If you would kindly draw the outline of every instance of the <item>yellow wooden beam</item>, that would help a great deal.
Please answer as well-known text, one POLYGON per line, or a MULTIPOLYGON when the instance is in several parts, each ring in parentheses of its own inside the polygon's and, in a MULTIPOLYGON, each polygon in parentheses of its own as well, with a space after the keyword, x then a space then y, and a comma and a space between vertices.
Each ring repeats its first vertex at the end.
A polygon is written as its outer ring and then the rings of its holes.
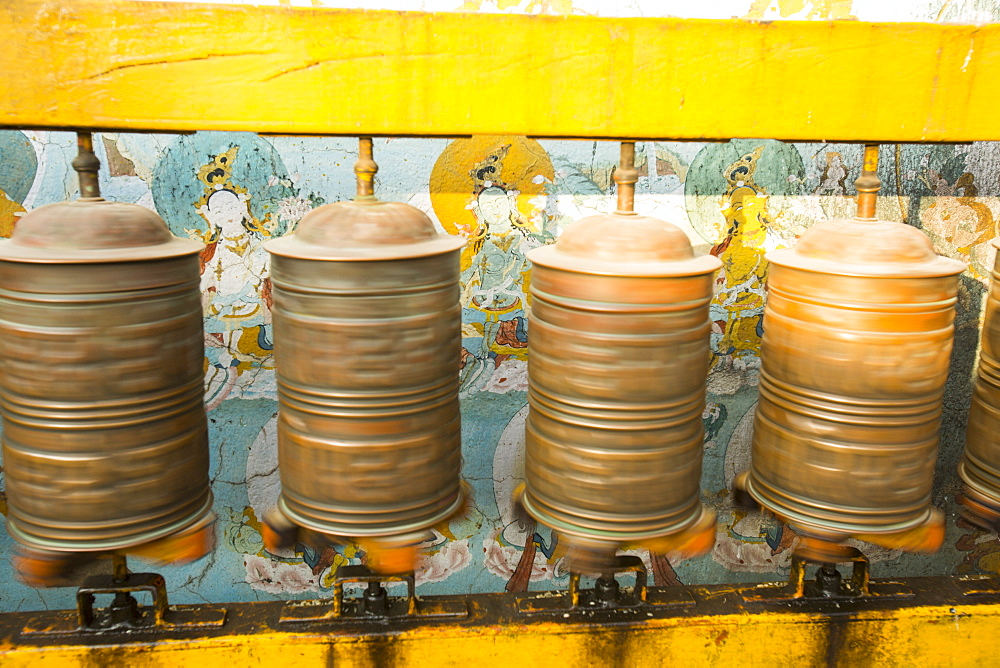
POLYGON ((0 32, 6 39, 0 54, 0 127, 176 131, 207 129, 303 134, 450 135, 497 133, 552 137, 610 137, 706 139, 769 137, 792 140, 962 141, 1000 139, 1000 26, 821 22, 601 18, 462 13, 424 13, 136 2, 128 0, 0 0, 0 32))

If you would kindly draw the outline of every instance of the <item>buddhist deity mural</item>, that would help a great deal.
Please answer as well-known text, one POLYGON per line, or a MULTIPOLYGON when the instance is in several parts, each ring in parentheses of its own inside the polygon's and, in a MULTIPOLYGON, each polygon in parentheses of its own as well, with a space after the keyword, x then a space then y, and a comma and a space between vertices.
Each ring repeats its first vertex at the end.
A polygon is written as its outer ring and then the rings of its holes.
MULTIPOLYGON (((262 242, 293 229, 299 217, 322 200, 311 189, 333 199, 346 196, 354 145, 327 139, 272 140, 245 133, 200 133, 188 136, 98 135, 107 197, 155 207, 176 234, 205 241, 201 278, 205 308, 207 393, 219 546, 212 558, 164 573, 179 603, 328 596, 338 565, 365 562, 367 554, 355 544, 316 549, 302 544, 276 554, 263 548, 260 519, 278 495, 271 346, 269 274, 262 242)), ((528 249, 553 240, 562 224, 613 208, 612 174, 619 155, 616 142, 532 141, 521 137, 499 136, 452 140, 395 140, 380 152, 382 191, 432 212, 446 231, 469 240, 461 256, 463 323, 463 475, 471 490, 467 511, 426 535, 416 577, 422 594, 561 588, 567 583, 562 546, 550 530, 520 513, 511 494, 521 481, 530 311, 528 249)), ((670 556, 641 553, 655 584, 747 582, 782 578, 799 537, 768 514, 738 508, 730 491, 732 473, 747 468, 767 268, 766 251, 791 244, 814 221, 854 215, 853 186, 861 162, 861 146, 839 144, 788 144, 767 140, 739 140, 716 144, 638 142, 637 209, 679 225, 702 252, 713 252, 724 261, 712 306, 712 370, 705 413, 703 496, 718 513, 717 543, 711 555, 676 563, 670 556)), ((962 289, 951 384, 947 392, 939 480, 951 480, 961 446, 979 329, 978 321, 1000 209, 1000 144, 979 142, 968 145, 883 147, 879 216, 922 227, 938 251, 971 263, 962 289)), ((71 134, 0 132, 0 235, 8 235, 20 210, 72 197, 71 134)), ((881 576, 955 572, 996 574, 1000 547, 994 535, 957 523, 952 512, 947 544, 937 556, 917 558, 864 546, 881 576)), ((8 565, 0 574, 10 582, 0 593, 37 608, 37 594, 14 584, 8 565)), ((60 592, 41 592, 49 606, 72 607, 72 598, 59 599, 60 592)), ((952 492, 938 482, 938 497, 952 492)))
POLYGON ((769 141, 736 140, 728 144, 708 146, 700 152, 688 172, 685 191, 688 202, 688 212, 694 227, 706 240, 714 244, 710 252, 722 259, 723 267, 717 278, 717 289, 711 308, 713 323, 713 366, 744 368, 758 366, 768 263, 764 257, 767 251, 787 246, 795 234, 788 230, 782 231, 781 213, 787 204, 786 195, 796 190, 793 178, 803 174, 802 160, 795 147, 769 141))
POLYGON ((477 137, 451 142, 435 163, 430 180, 431 202, 438 219, 447 232, 465 237, 469 241, 461 256, 463 321, 463 390, 467 392, 485 389, 502 393, 514 387, 525 390, 528 292, 529 273, 526 251, 553 239, 545 209, 547 190, 554 178, 552 165, 545 151, 537 142, 520 137, 477 137))
POLYGON ((208 404, 211 408, 235 392, 242 395, 253 385, 256 392, 266 391, 269 384, 257 376, 272 369, 271 308, 271 285, 262 242, 289 230, 313 202, 297 196, 279 156, 267 142, 253 134, 202 133, 179 138, 165 149, 153 173, 152 193, 157 208, 175 234, 201 240, 207 245, 201 257, 202 287, 205 316, 208 404))
POLYGON ((712 248, 711 254, 719 257, 723 263, 721 287, 713 300, 713 305, 722 308, 726 313, 725 323, 721 324, 722 336, 716 348, 717 360, 745 360, 749 356, 758 354, 760 349, 764 295, 767 273, 766 251, 782 246, 775 236, 767 207, 767 195, 763 188, 758 187, 753 178, 757 163, 763 150, 762 145, 726 167, 722 173, 729 184, 723 198, 721 211, 728 225, 725 238, 712 248))

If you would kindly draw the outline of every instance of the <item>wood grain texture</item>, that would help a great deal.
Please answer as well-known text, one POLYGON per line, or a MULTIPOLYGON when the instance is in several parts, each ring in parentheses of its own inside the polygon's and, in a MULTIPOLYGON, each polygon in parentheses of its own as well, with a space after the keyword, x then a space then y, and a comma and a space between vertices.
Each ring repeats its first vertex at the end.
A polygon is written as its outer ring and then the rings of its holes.
POLYGON ((24 128, 77 128, 164 131, 219 130, 298 134, 453 135, 496 133, 543 137, 723 139, 734 137, 769 137, 789 140, 956 141, 999 139, 1000 26, 826 22, 596 18, 459 13, 416 13, 97 0, 0 0, 0 27, 7 41, 0 53, 0 126, 24 128))

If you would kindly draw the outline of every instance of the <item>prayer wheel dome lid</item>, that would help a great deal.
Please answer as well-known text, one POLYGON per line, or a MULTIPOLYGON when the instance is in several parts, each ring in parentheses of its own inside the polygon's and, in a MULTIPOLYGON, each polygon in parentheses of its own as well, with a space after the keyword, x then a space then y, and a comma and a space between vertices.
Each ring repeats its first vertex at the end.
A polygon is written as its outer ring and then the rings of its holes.
POLYGON ((51 204, 40 207, 23 216, 16 224, 11 239, 0 241, 0 260, 36 263, 104 263, 167 258, 199 253, 205 246, 199 241, 175 237, 160 216, 148 209, 135 204, 107 201, 100 198, 84 198, 76 201, 51 204))
POLYGON ((567 226, 554 244, 535 249, 528 253, 529 259, 536 265, 590 274, 640 276, 684 276, 713 273, 721 267, 721 260, 711 255, 696 256, 687 235, 674 225, 654 217, 617 213, 587 216, 567 226))
POLYGON ((441 254, 460 249, 466 243, 463 238, 438 232, 429 217, 418 209, 405 203, 380 201, 373 199, 360 199, 352 201, 342 201, 317 207, 302 218, 294 233, 265 243, 265 249, 273 254, 302 259, 357 261, 400 259, 441 254))
POLYGON ((766 259, 775 265, 822 273, 890 278, 930 277, 955 275, 964 271, 967 265, 963 262, 936 254, 928 237, 918 229, 907 224, 877 220, 850 219, 823 221, 812 226, 801 236, 795 247, 767 252, 766 259))

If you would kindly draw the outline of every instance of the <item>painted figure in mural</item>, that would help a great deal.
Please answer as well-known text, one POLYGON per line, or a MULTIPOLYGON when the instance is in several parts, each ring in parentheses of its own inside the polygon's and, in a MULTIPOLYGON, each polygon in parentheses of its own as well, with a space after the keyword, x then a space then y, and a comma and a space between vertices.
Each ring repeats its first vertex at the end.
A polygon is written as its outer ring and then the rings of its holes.
POLYGON ((29 138, 20 131, 0 131, 0 164, 4 165, 0 173, 0 237, 9 238, 17 219, 25 210, 23 203, 31 188, 37 172, 38 162, 36 153, 29 138))
MULTIPOLYGON (((285 233, 314 202, 298 198, 279 155, 267 142, 250 133, 199 133, 179 138, 164 151, 155 169, 151 186, 156 207, 177 235, 200 239, 207 245, 201 257, 207 364, 207 403, 212 409, 238 389, 248 391, 261 371, 272 370, 271 295, 266 254, 260 248, 265 239, 285 233)), ((261 389, 270 384, 260 382, 261 389)))
POLYGON ((524 290, 528 265, 523 246, 536 245, 530 241, 542 241, 532 230, 527 219, 517 208, 517 191, 496 179, 502 170, 502 162, 512 145, 506 144, 493 151, 469 172, 476 189, 470 206, 476 221, 475 227, 463 227, 474 254, 471 270, 463 282, 463 302, 485 313, 482 353, 487 356, 497 345, 518 349, 526 347, 526 342, 518 338, 515 321, 503 317, 523 309, 525 297, 524 290))
POLYGON ((527 250, 552 240, 545 208, 546 186, 552 183, 554 173, 547 155, 538 143, 521 137, 479 137, 451 142, 438 159, 431 176, 431 197, 435 212, 446 231, 466 237, 469 242, 462 253, 463 355, 462 363, 463 391, 488 390, 501 393, 513 388, 525 389, 524 383, 527 340, 528 274, 527 250))
POLYGON ((726 144, 707 145, 699 152, 687 173, 685 183, 685 201, 690 221, 695 230, 713 245, 711 252, 722 260, 723 268, 717 279, 717 292, 711 304, 713 368, 747 369, 759 367, 759 359, 767 269, 766 252, 787 246, 804 225, 795 209, 795 196, 801 193, 804 168, 801 156, 793 145, 774 141, 734 140, 726 144))
POLYGON ((239 147, 234 146, 200 168, 197 177, 204 185, 203 194, 196 204, 196 210, 208 225, 207 231, 192 229, 185 230, 189 236, 201 238, 207 245, 202 258, 202 285, 206 314, 206 333, 214 337, 216 353, 213 364, 218 367, 245 367, 266 362, 272 348, 269 338, 270 312, 270 279, 267 275, 262 256, 256 251, 263 240, 271 236, 274 225, 274 219, 258 220, 250 213, 247 203, 249 196, 245 189, 232 181, 231 165, 238 155, 239 147))
POLYGON ((725 168, 723 174, 729 186, 722 198, 721 212, 727 223, 726 237, 712 248, 711 253, 723 261, 723 269, 718 280, 721 286, 712 303, 724 310, 726 315, 713 364, 720 360, 748 362, 759 355, 761 340, 765 288, 768 264, 764 256, 767 251, 781 246, 780 240, 773 234, 767 206, 767 192, 754 181, 754 171, 765 147, 759 146, 725 168))

